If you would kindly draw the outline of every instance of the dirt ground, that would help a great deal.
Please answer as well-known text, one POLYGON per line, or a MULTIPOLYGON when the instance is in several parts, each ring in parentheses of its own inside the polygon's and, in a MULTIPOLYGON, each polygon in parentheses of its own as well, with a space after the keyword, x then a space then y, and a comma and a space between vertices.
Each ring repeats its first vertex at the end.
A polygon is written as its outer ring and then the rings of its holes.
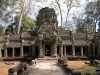
POLYGON ((14 61, 10 62, 9 61, 7 62, 8 61, 4 62, 3 61, 1 62, 0 60, 0 75, 8 75, 8 69, 15 66, 19 64, 20 62, 18 61, 14 62, 16 61, 12 62, 14 61), (11 64, 6 64, 9 63, 11 64), (12 64, 13 63, 15 64, 12 64))
MULTIPOLYGON (((97 68, 93 66, 89 66, 88 64, 85 64, 85 61, 68 61, 68 66, 73 69, 77 71, 81 71, 81 73, 86 73, 88 72, 92 74, 93 72, 94 74, 97 68)), ((86 74, 82 74, 84 75, 86 74)))
POLYGON ((83 68, 83 65, 85 65, 85 61, 68 61, 68 66, 73 69, 76 70, 80 70, 80 72, 83 68))
MULTIPOLYGON (((69 67, 75 70, 82 71, 87 70, 88 71, 89 70, 90 71, 91 69, 91 71, 96 69, 95 68, 87 65, 86 63, 85 65, 85 61, 69 61, 67 62, 69 67)), ((18 61, 14 62, 16 61, 13 62, 13 61, 9 63, 14 63, 15 64, 9 64, 9 65, 5 63, 8 63, 7 61, 5 62, 1 62, 0 60, 0 75, 8 75, 8 69, 15 66, 19 64, 21 62, 18 61)))

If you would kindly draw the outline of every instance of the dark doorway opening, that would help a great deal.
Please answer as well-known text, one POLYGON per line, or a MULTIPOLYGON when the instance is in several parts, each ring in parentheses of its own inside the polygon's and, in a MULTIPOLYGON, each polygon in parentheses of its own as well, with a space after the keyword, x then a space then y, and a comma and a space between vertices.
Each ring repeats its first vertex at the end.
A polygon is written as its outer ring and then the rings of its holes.
POLYGON ((98 54, 98 53, 97 49, 99 48, 95 47, 95 56, 99 55, 98 54))
POLYGON ((14 48, 15 52, 15 57, 19 57, 20 55, 20 48, 14 48))
POLYGON ((45 55, 47 56, 51 56, 51 46, 49 45, 45 45, 45 55))
POLYGON ((68 55, 72 55, 72 46, 66 46, 66 54, 68 55))
POLYGON ((12 48, 7 48, 8 57, 12 57, 12 48))
POLYGON ((57 47, 57 53, 59 56, 59 51, 60 47, 58 45, 57 47))
POLYGON ((81 47, 75 47, 75 52, 76 56, 81 56, 81 47))
POLYGON ((86 56, 88 55, 87 50, 88 52, 88 48, 87 47, 83 47, 83 55, 86 56))
POLYGON ((28 46, 24 46, 23 49, 24 51, 23 52, 24 56, 28 57, 29 55, 30 57, 30 47, 28 46))
POLYGON ((2 49, 1 52, 2 53, 2 57, 6 56, 4 54, 4 49, 2 49))
POLYGON ((35 56, 38 57, 39 55, 39 51, 38 46, 35 46, 35 56))

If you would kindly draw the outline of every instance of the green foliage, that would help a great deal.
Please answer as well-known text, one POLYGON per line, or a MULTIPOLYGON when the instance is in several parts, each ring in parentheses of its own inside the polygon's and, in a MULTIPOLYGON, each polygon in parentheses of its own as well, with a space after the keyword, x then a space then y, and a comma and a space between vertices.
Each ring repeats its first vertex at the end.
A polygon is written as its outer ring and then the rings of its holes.
POLYGON ((86 10, 85 14, 87 15, 87 22, 91 22, 90 23, 95 25, 95 28, 97 24, 99 26, 98 22, 100 21, 100 0, 96 0, 98 1, 90 2, 86 5, 85 11, 86 10))
MULTIPOLYGON (((27 16, 24 15, 22 19, 21 31, 28 31, 33 30, 33 29, 35 26, 35 21, 31 18, 27 16)), ((15 18, 15 25, 19 25, 18 24, 20 16, 18 14, 15 18)), ((18 26, 16 26, 16 27, 17 27, 18 26)))
POLYGON ((4 34, 3 33, 4 28, 2 27, 4 26, 0 25, 0 35, 4 34))

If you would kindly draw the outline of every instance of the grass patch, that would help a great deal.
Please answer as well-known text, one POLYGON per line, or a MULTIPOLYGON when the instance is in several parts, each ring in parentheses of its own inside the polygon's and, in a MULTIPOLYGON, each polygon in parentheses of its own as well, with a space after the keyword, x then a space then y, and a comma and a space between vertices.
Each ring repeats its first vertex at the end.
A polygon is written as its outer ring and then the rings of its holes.
POLYGON ((82 75, 86 75, 86 73, 90 73, 91 75, 95 75, 96 71, 97 68, 93 66, 89 66, 88 64, 84 64, 83 67, 82 72, 81 70, 82 75))

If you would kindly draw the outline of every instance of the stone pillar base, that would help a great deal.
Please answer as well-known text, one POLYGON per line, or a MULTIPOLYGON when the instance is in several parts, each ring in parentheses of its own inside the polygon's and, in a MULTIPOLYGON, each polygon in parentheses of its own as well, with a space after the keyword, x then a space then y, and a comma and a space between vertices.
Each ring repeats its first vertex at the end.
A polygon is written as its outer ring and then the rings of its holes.
POLYGON ((39 55, 39 58, 44 58, 44 55, 39 55))
POLYGON ((54 54, 51 56, 56 57, 57 57, 57 54, 54 54))

